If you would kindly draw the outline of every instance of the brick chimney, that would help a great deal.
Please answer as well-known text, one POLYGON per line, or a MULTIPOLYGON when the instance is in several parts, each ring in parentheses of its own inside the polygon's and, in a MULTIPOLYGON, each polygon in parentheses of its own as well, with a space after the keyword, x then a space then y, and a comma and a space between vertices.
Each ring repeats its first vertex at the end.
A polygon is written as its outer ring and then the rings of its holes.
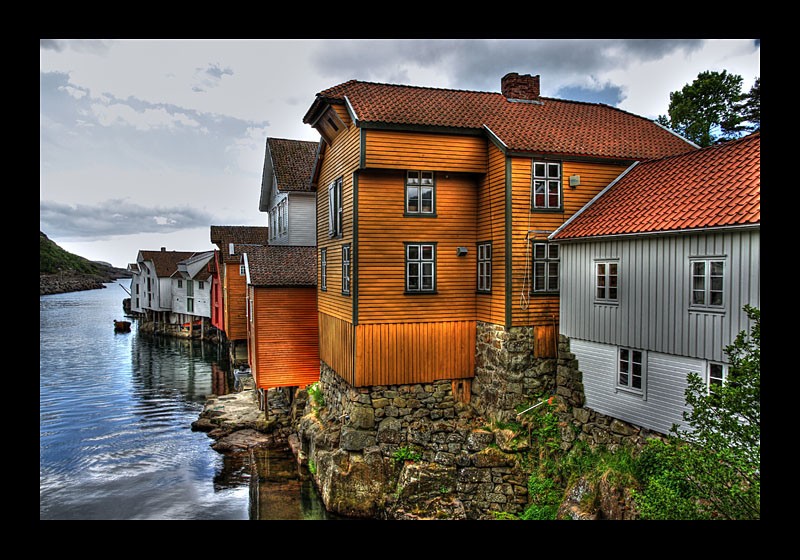
POLYGON ((532 76, 528 74, 522 75, 511 72, 502 77, 501 82, 501 91, 504 96, 509 99, 535 100, 539 98, 540 92, 540 75, 532 76))

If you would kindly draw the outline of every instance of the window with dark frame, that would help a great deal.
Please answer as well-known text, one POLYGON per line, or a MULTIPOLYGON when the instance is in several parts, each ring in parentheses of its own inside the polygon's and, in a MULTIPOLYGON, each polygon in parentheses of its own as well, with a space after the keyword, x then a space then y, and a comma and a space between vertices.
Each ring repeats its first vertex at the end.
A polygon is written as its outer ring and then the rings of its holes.
POLYGON ((343 227, 342 190, 342 179, 341 177, 331 182, 328 186, 328 209, 329 231, 329 236, 333 237, 342 235, 343 227))
POLYGON ((477 271, 477 291, 482 292, 491 292, 492 266, 492 246, 491 242, 478 244, 477 259, 478 270, 477 271))
POLYGON ((405 213, 413 215, 435 215, 435 194, 434 173, 430 171, 411 170, 406 172, 405 191, 406 189, 406 200, 405 213))
POLYGON ((327 291, 327 248, 320 248, 320 288, 323 291, 327 291))
POLYGON ((342 293, 348 295, 350 294, 350 270, 351 248, 350 244, 344 244, 342 247, 342 293))
POLYGON ((559 246, 556 244, 544 243, 534 243, 533 248, 533 273, 532 292, 558 292, 560 284, 560 261, 559 246))
POLYGON ((562 181, 561 168, 561 164, 557 162, 552 162, 532 161, 532 188, 533 208, 544 209, 556 209, 561 207, 561 185, 562 181))
POLYGON ((408 242, 405 245, 405 251, 406 293, 428 293, 435 292, 436 288, 435 262, 436 260, 436 243, 408 242))

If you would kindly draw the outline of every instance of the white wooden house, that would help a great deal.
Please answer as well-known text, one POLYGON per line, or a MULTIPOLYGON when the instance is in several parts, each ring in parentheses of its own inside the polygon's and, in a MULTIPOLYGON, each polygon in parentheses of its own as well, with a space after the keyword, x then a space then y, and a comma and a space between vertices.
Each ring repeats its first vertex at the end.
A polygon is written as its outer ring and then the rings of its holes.
POLYGON ((197 253, 186 259, 178 262, 176 271, 172 276, 172 309, 171 322, 179 324, 183 326, 189 323, 211 317, 211 300, 212 274, 209 265, 214 256, 213 250, 208 252, 197 253))
POLYGON ((560 257, 560 333, 568 337, 582 374, 587 408, 660 433, 668 433, 673 424, 682 424, 687 374, 700 373, 709 385, 725 383, 729 371, 724 350, 740 332, 751 329, 743 305, 760 306, 760 133, 674 157, 635 164, 547 238, 550 245, 557 244, 560 257))
POLYGON ((305 141, 273 138, 267 138, 259 210, 268 214, 269 245, 316 246, 316 190, 312 187, 311 180, 317 156, 318 143, 305 141))

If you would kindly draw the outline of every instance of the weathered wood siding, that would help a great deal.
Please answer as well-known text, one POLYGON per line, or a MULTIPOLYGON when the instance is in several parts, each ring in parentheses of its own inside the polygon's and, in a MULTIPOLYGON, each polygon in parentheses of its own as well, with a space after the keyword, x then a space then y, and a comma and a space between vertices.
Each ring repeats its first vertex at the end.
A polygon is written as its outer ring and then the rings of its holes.
POLYGON ((358 260, 358 323, 392 323, 402 321, 443 321, 474 320, 476 313, 476 256, 477 178, 472 174, 435 172, 436 217, 404 217, 405 197, 405 175, 403 171, 390 172, 363 172, 359 173, 358 260), (405 294, 405 242, 433 242, 437 244, 435 270, 436 294, 405 294), (459 258, 456 253, 458 247, 467 247, 468 254, 459 258))
POLYGON ((318 320, 316 296, 316 288, 269 288, 248 286, 249 298, 253 300, 249 342, 250 348, 251 367, 257 386, 261 388, 288 386, 303 386, 319 381, 319 370, 318 320))
MULTIPOLYGON (((543 211, 532 208, 532 180, 531 157, 512 157, 510 171, 512 194, 512 276, 511 303, 513 326, 530 325, 551 326, 558 323, 559 309, 559 295, 542 295, 530 294, 526 310, 521 301, 524 285, 526 294, 531 286, 533 270, 533 240, 526 244, 526 235, 529 230, 554 231, 625 170, 628 166, 562 161, 562 211, 543 211), (569 187, 568 178, 572 175, 580 175, 580 185, 575 188, 569 187)), ((547 236, 541 235, 540 240, 547 236)))
POLYGON ((365 168, 411 169, 419 169, 437 171, 455 171, 485 173, 487 168, 486 138, 478 136, 434 134, 419 132, 376 130, 366 130, 365 153, 365 168))
POLYGON ((335 371, 348 382, 352 384, 354 339, 354 325, 348 321, 324 313, 319 311, 318 316, 319 340, 319 358, 335 371))
POLYGON ((478 184, 477 199, 477 226, 476 243, 492 242, 492 268, 491 293, 476 293, 476 311, 478 320, 498 324, 505 324, 505 165, 505 156, 494 144, 488 143, 488 170, 478 184))
POLYGON ((707 364, 704 360, 649 351, 644 356, 646 372, 646 399, 638 395, 616 390, 617 347, 590 341, 571 340, 570 350, 578 359, 586 399, 585 406, 606 415, 666 434, 675 423, 687 428, 681 414, 688 409, 685 404, 685 393, 688 373, 692 372, 703 375, 707 364))
POLYGON ((750 326, 746 314, 740 310, 746 304, 760 308, 760 230, 743 229, 738 231, 700 234, 651 235, 636 238, 624 237, 580 243, 562 242, 561 333, 573 338, 708 360, 724 361, 723 348, 732 343, 736 335, 750 326), (723 310, 718 311, 698 311, 690 306, 690 259, 694 257, 716 257, 725 261, 723 310), (593 262, 598 259, 619 259, 619 302, 615 305, 594 303, 593 262))
POLYGON ((317 185, 316 211, 318 274, 321 274, 321 248, 327 248, 327 290, 322 292, 320 279, 318 275, 318 303, 320 312, 352 322, 353 296, 342 294, 341 255, 342 244, 353 242, 353 172, 358 168, 360 151, 360 130, 353 126, 348 114, 342 106, 334 106, 347 128, 337 136, 332 146, 327 146, 324 153, 317 185), (328 229, 328 184, 340 177, 343 181, 343 235, 338 237, 330 237, 328 229))
POLYGON ((240 268, 238 264, 228 262, 225 266, 224 286, 224 303, 225 313, 226 335, 229 340, 242 340, 247 338, 247 328, 246 305, 247 291, 246 276, 240 274, 240 268))
POLYGON ((354 386, 426 383, 441 379, 457 379, 474 377, 476 320, 402 323, 360 324, 355 328, 355 365, 354 386))

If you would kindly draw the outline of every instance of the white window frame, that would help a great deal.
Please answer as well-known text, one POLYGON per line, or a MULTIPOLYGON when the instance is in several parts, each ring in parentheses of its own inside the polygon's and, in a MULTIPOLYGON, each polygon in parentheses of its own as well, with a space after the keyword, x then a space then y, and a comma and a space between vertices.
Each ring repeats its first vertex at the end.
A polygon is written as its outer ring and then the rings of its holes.
POLYGON ((647 383, 647 351, 628 347, 618 347, 616 356, 615 377, 615 386, 617 391, 622 391, 635 394, 643 397, 646 395, 647 383), (638 388, 634 386, 634 381, 637 376, 640 379, 638 388), (637 353, 639 360, 635 361, 637 353), (638 364, 638 374, 635 372, 638 364), (627 372, 622 370, 627 368, 627 372), (625 380, 621 377, 625 375, 625 380))
POLYGON ((619 304, 619 289, 620 264, 618 259, 594 260, 593 273, 594 299, 595 303, 614 304, 619 304), (616 274, 611 274, 611 266, 615 267, 616 274), (599 281, 601 277, 603 281, 602 287, 599 281), (615 290, 613 298, 610 290, 615 290), (612 286, 612 278, 614 281, 615 286, 612 286), (602 296, 598 291, 602 289, 602 296), (601 273, 601 266, 603 269, 601 273))
POLYGON ((729 365, 719 362, 708 361, 706 365, 705 379, 707 394, 710 394, 712 390, 712 367, 719 367, 721 375, 714 375, 713 379, 719 379, 720 383, 715 383, 713 384, 722 387, 727 386, 729 373, 729 365))
POLYGON ((436 214, 436 199, 434 173, 433 171, 414 170, 407 170, 405 180, 405 214, 415 216, 419 215, 424 216, 428 215, 432 216, 436 214), (427 210, 423 209, 423 193, 426 189, 430 194, 430 208, 427 210), (411 208, 410 204, 412 191, 416 192, 417 205, 415 210, 411 208))
POLYGON ((428 242, 407 242, 405 245, 405 292, 413 294, 420 293, 435 293, 437 289, 436 282, 436 243, 428 242), (424 286, 426 278, 430 278, 430 286, 426 288, 424 286), (412 288, 412 279, 416 278, 416 286, 412 288), (413 268, 416 268, 416 272, 412 273, 413 268))
POLYGON ((534 292, 551 293, 556 293, 560 291, 560 248, 558 244, 544 243, 533 243, 533 250, 532 258, 533 266, 533 276, 530 289, 534 292), (555 281, 555 287, 550 286, 555 281))
POLYGON ((485 242, 478 244, 477 257, 477 292, 491 292, 492 282, 492 242, 485 242))
POLYGON ((705 257, 699 258, 691 257, 689 264, 689 304, 690 308, 705 310, 714 310, 721 311, 725 309, 725 287, 727 283, 726 275, 727 271, 726 261, 725 257, 705 257), (721 264, 722 268, 721 273, 713 274, 714 264, 721 264), (719 294, 720 303, 712 303, 713 294, 719 294), (697 265, 703 265, 703 273, 697 274, 697 265), (697 295, 702 295, 702 301, 697 301, 697 295))
POLYGON ((562 183, 563 179, 562 166, 560 162, 544 161, 533 161, 531 169, 531 207, 539 209, 560 209, 562 206, 562 183), (551 201, 551 197, 555 195, 555 205, 551 201), (541 202, 536 198, 541 195, 543 198, 541 202))

